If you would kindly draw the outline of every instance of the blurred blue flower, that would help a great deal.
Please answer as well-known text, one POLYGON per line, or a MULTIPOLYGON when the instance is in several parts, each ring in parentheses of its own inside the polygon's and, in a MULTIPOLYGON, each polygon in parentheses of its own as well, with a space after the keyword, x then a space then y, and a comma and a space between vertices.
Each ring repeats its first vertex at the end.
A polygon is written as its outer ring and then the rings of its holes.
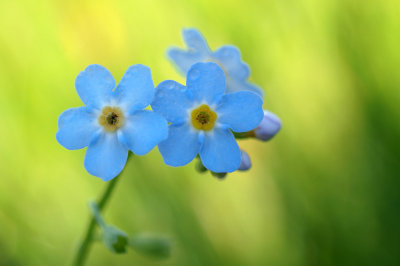
POLYGON ((117 87, 114 79, 110 72, 104 67, 99 65, 90 65, 76 77, 75 86, 78 94, 85 105, 84 107, 72 108, 67 110, 61 114, 58 120, 58 131, 55 137, 59 143, 66 148, 72 150, 81 149, 88 146, 84 162, 84 166, 89 173, 106 181, 110 180, 119 174, 125 166, 129 150, 139 155, 143 155, 147 153, 168 136, 168 129, 166 120, 158 114, 148 110, 142 110, 150 104, 154 96, 154 86, 149 68, 142 65, 136 65, 129 67, 117 87))
POLYGON ((217 64, 211 62, 207 63, 197 63, 190 68, 187 76, 186 87, 172 80, 164 81, 157 86, 155 98, 152 104, 153 110, 161 114, 170 122, 168 138, 159 144, 159 149, 166 164, 173 166, 183 166, 192 161, 199 152, 203 166, 216 173, 233 172, 239 168, 241 161, 241 152, 231 131, 240 132, 250 131, 258 126, 263 117, 262 100, 257 94, 247 91, 242 91, 225 94, 226 83, 224 72, 217 64))
POLYGON ((258 139, 263 141, 267 141, 273 138, 280 130, 282 126, 282 124, 280 118, 276 115, 268 111, 264 110, 264 116, 261 122, 254 131, 254 136, 258 139))
POLYGON ((205 39, 197 29, 183 29, 183 38, 187 46, 187 50, 182 49, 175 47, 170 48, 167 53, 168 57, 185 76, 192 65, 199 62, 213 62, 218 64, 223 70, 226 76, 226 93, 246 90, 254 92, 261 96, 263 95, 262 90, 255 85, 247 81, 250 74, 250 70, 248 65, 242 61, 240 52, 237 47, 230 45, 226 45, 221 47, 215 51, 211 51, 205 39))

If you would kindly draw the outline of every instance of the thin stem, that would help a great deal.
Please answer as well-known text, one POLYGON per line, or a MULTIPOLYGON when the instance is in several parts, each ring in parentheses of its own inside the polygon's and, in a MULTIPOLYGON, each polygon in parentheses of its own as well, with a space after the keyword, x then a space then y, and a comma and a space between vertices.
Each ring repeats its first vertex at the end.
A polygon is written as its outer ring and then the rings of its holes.
MULTIPOLYGON (((82 242, 80 245, 74 261, 73 265, 78 266, 83 265, 90 249, 93 239, 94 230, 97 223, 95 216, 92 215, 92 217, 87 228, 86 233, 82 242)), ((110 181, 108 183, 106 189, 102 195, 97 202, 98 211, 101 212, 106 205, 114 189, 116 184, 123 172, 123 170, 120 174, 110 181)), ((128 156, 128 160, 129 158, 131 156, 128 156)))
POLYGON ((105 226, 106 228, 106 224, 101 214, 96 202, 92 201, 89 203, 89 207, 93 216, 94 217, 97 224, 103 229, 105 226))

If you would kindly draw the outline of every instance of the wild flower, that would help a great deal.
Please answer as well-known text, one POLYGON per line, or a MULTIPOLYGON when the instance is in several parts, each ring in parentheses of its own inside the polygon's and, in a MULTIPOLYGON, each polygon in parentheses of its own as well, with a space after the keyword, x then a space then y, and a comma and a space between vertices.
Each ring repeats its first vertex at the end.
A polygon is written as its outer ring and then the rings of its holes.
POLYGON ((56 135, 57 141, 66 148, 72 150, 87 148, 84 164, 87 171, 91 174, 107 181, 118 175, 125 166, 129 150, 138 155, 143 155, 147 153, 167 137, 167 122, 162 116, 149 110, 142 110, 153 101, 154 91, 154 86, 149 68, 143 65, 136 65, 129 67, 117 87, 114 79, 110 72, 104 67, 99 65, 90 65, 76 77, 75 86, 78 94, 85 106, 66 110, 60 116, 58 120, 58 131, 56 135))
POLYGON ((262 100, 257 94, 247 91, 242 91, 231 93, 225 93, 226 83, 224 71, 215 63, 197 63, 190 68, 187 75, 186 87, 172 80, 164 81, 157 86, 155 97, 151 105, 154 111, 162 115, 170 122, 168 138, 159 144, 159 149, 166 164, 173 166, 183 166, 190 162, 199 154, 203 165, 209 170, 216 173, 233 172, 239 168, 241 161, 241 152, 232 131, 239 132, 250 131, 258 126, 263 117, 262 100))

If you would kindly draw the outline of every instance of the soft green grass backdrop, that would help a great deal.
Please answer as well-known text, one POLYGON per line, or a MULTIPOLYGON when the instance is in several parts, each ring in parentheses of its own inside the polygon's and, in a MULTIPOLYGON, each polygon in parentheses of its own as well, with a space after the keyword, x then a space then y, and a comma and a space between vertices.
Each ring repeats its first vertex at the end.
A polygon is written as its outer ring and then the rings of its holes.
POLYGON ((69 263, 88 220, 87 200, 97 197, 105 184, 85 171, 83 165, 84 151, 67 151, 56 142, 57 118, 65 109, 82 105, 74 88, 74 79, 88 64, 97 63, 106 66, 118 81, 129 65, 141 63, 151 67, 155 84, 167 79, 183 80, 165 58, 165 48, 172 44, 182 45, 180 29, 193 25, 203 32, 212 48, 228 43, 237 44, 252 70, 252 80, 264 88, 266 95, 264 107, 278 114, 284 123, 283 131, 270 143, 261 143, 254 140, 242 141, 240 145, 252 155, 253 169, 247 173, 232 174, 224 181, 195 173, 193 164, 178 169, 164 165, 157 149, 142 157, 135 157, 129 165, 105 214, 107 220, 128 232, 149 231, 164 233, 172 237, 175 243, 171 259, 164 261, 155 261, 141 256, 132 251, 125 255, 113 255, 100 244, 94 245, 87 265, 400 265, 400 253, 400 2, 396 0, 310 0, 206 1, 202 0, 138 1, 97 1, 1 0, 0 8, 0 265, 65 265, 69 263))

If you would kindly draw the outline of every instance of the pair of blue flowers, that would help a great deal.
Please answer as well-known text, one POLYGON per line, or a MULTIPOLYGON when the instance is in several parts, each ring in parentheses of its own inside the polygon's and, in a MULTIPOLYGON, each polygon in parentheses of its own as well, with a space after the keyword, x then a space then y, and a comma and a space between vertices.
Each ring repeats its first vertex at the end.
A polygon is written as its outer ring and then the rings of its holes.
POLYGON ((242 62, 239 50, 232 46, 224 46, 214 52, 210 51, 205 40, 196 29, 184 30, 184 38, 189 50, 171 48, 168 53, 170 58, 187 78, 185 86, 171 80, 161 82, 155 89, 152 79, 150 69, 142 65, 130 66, 118 85, 109 71, 100 65, 90 65, 76 77, 75 85, 77 92, 85 106, 66 110, 59 116, 56 138, 61 145, 72 150, 88 147, 84 162, 86 170, 91 174, 107 181, 118 175, 125 166, 129 150, 138 155, 145 155, 157 145, 166 165, 181 166, 188 164, 199 154, 203 165, 212 172, 223 173, 236 171, 241 165, 243 155, 232 132, 248 132, 258 127, 265 116, 262 107, 261 91, 254 85, 248 82, 249 70, 248 66, 242 62), (144 109, 151 104, 152 111, 144 109))

